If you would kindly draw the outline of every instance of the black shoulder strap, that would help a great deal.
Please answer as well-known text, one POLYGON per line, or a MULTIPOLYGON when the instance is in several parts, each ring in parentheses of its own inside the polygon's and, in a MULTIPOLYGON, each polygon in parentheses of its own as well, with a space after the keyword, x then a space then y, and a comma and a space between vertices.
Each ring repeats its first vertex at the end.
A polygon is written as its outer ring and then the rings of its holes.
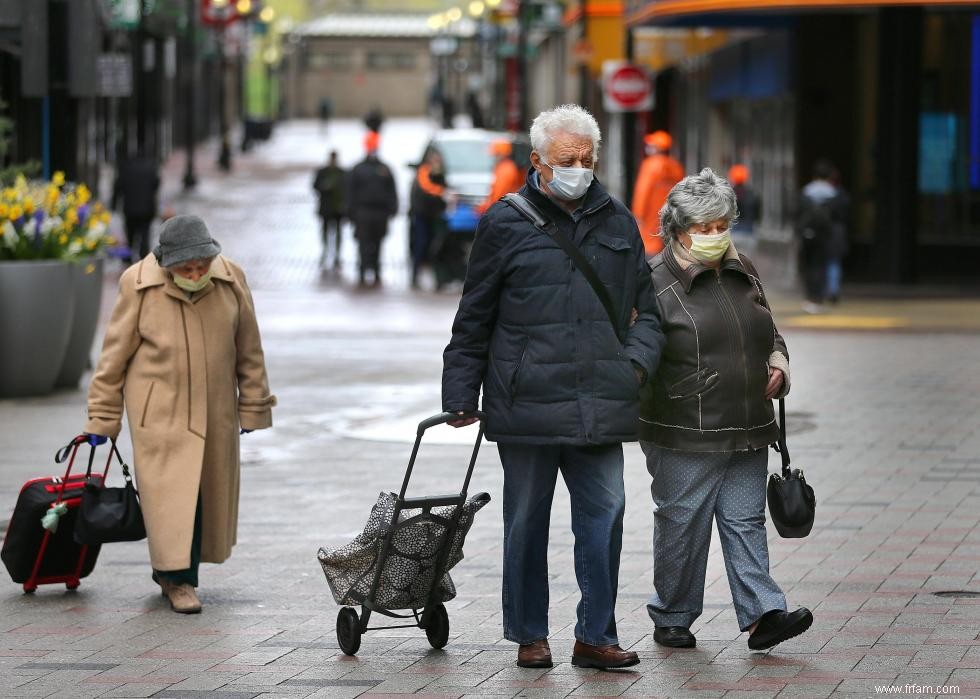
POLYGON ((525 197, 518 193, 510 193, 503 196, 502 200, 511 206, 525 217, 530 222, 555 240, 585 277, 603 306, 617 336, 621 343, 625 343, 625 339, 623 329, 617 317, 613 302, 607 289, 585 256, 572 241, 567 238, 553 222, 546 218, 536 206, 525 197))
POLYGON ((784 479, 789 477, 791 472, 790 467, 790 456, 788 450, 786 439, 786 423, 785 400, 781 398, 779 401, 779 435, 777 444, 773 445, 773 448, 780 453, 782 462, 782 475, 784 479))

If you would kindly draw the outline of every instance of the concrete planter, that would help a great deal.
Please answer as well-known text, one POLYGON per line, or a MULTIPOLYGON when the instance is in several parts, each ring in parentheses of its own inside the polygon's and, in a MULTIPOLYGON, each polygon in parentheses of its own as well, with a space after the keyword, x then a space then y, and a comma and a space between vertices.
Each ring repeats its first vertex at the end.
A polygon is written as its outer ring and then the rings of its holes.
POLYGON ((74 302, 75 303, 71 326, 71 330, 65 355, 55 386, 61 388, 77 388, 82 375, 91 364, 91 350, 98 323, 101 303, 103 280, 104 258, 91 258, 79 261, 72 265, 72 278, 74 302))
POLYGON ((53 390, 63 364, 71 332, 74 309, 73 278, 74 273, 71 263, 56 260, 0 261, 0 377, 0 398, 42 395, 53 390))

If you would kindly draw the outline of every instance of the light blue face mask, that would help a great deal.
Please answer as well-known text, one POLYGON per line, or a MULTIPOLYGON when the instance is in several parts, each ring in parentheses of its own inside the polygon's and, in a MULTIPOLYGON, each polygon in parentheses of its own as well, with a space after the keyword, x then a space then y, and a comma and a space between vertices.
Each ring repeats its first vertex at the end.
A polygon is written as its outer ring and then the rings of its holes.
POLYGON ((548 166, 553 172, 553 178, 547 185, 549 190, 556 198, 568 201, 573 201, 583 197, 593 181, 594 171, 590 168, 560 167, 552 166, 541 158, 541 163, 548 166))

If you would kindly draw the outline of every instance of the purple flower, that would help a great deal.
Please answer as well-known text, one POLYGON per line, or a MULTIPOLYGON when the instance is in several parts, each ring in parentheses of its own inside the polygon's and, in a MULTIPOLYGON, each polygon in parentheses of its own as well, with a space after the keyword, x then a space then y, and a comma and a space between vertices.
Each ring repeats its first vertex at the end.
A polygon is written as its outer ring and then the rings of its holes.
POLYGON ((79 226, 83 226, 86 218, 89 213, 89 206, 90 205, 86 204, 78 207, 77 212, 79 220, 79 226))
POLYGON ((34 214, 34 218, 39 230, 42 223, 44 219, 44 214, 43 210, 38 209, 34 214))

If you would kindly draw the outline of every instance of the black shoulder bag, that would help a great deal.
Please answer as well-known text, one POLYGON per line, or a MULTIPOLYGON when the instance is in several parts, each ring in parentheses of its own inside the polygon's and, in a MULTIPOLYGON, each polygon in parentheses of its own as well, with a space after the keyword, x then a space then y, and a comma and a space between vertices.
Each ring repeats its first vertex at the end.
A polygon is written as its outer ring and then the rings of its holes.
POLYGON ((519 212, 534 225, 555 240, 584 276, 602 304, 609 318, 617 337, 621 343, 625 344, 625 330, 618 319, 612 299, 608 291, 585 256, 572 241, 567 238, 552 221, 546 218, 534 204, 525 197, 518 193, 510 193, 503 196, 502 200, 519 212))
POLYGON ((106 487, 102 479, 90 477, 95 449, 90 452, 86 481, 75 526, 74 537, 76 542, 89 545, 126 541, 137 541, 147 537, 138 495, 129 472, 129 467, 121 458, 114 439, 110 441, 110 462, 114 454, 120 463, 125 482, 124 487, 106 487))
POLYGON ((786 442, 785 403, 784 399, 779 399, 779 441, 773 448, 780 453, 782 460, 781 474, 770 474, 767 486, 767 499, 771 518, 780 536, 784 538, 803 538, 809 534, 814 523, 816 502, 814 490, 805 480, 801 469, 790 469, 790 458, 786 442))

